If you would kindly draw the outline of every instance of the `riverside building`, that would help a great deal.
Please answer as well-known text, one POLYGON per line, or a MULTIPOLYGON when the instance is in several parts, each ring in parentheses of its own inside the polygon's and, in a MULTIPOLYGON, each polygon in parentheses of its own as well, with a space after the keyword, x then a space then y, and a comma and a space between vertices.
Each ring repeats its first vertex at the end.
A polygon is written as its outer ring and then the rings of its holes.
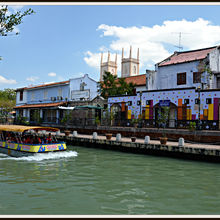
POLYGON ((157 126, 157 120, 161 110, 161 107, 166 106, 170 108, 169 115, 169 119, 167 122, 167 127, 176 128, 184 128, 188 126, 191 121, 195 122, 201 129, 210 129, 215 130, 220 128, 219 121, 220 110, 219 106, 220 90, 220 50, 219 46, 201 49, 182 52, 175 52, 171 56, 155 65, 155 71, 146 70, 146 83, 145 90, 137 92, 137 95, 130 96, 110 97, 108 99, 108 105, 110 109, 114 110, 123 124, 128 124, 131 119, 136 118, 142 118, 142 125, 148 127, 152 126, 153 127, 157 126))

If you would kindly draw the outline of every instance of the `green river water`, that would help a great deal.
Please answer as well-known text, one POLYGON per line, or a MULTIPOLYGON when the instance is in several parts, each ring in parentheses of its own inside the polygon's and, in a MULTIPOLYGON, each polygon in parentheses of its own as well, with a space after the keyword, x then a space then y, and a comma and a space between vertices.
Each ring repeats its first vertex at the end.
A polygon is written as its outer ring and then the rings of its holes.
POLYGON ((64 152, 38 155, 33 157, 13 158, 0 154, 0 215, 189 215, 220 215, 220 164, 209 163, 177 159, 119 152, 80 147, 68 146, 68 151, 64 152))

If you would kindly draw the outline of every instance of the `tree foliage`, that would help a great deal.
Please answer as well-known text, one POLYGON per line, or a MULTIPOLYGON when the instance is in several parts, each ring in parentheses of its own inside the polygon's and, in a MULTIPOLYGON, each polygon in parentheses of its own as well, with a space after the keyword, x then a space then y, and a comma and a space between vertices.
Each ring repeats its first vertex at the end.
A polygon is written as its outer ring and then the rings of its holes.
POLYGON ((6 117, 7 119, 9 112, 11 112, 12 111, 16 104, 16 93, 14 89, 3 89, 5 90, 0 90, 0 116, 2 117, 6 117))
MULTIPOLYGON (((31 8, 23 12, 19 11, 13 14, 14 13, 10 14, 6 12, 8 12, 8 7, 7 5, 5 6, 1 6, 0 11, 0 35, 2 36, 6 36, 9 34, 7 33, 13 32, 13 31, 15 27, 23 22, 23 18, 28 15, 35 13, 31 8)), ((18 32, 15 34, 19 34, 18 32)))
POLYGON ((117 79, 117 76, 113 75, 109 72, 105 72, 105 73, 103 76, 103 81, 99 82, 98 86, 98 90, 103 98, 108 98, 108 96, 121 95, 126 95, 124 94, 131 95, 132 95, 134 91, 135 87, 135 84, 131 82, 129 83, 126 82, 124 78, 121 78, 117 79))

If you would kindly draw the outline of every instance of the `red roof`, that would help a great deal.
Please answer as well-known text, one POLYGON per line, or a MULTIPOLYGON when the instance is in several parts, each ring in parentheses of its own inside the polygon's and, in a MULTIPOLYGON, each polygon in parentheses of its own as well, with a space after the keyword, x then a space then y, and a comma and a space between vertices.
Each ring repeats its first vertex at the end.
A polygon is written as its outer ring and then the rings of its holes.
POLYGON ((131 82, 135 84, 137 85, 135 86, 139 86, 146 85, 146 74, 143 74, 141 75, 126 77, 125 78, 126 83, 130 83, 131 82))
POLYGON ((57 103, 48 103, 36 104, 32 104, 19 106, 13 107, 17 109, 20 108, 33 108, 48 107, 54 107, 62 105, 68 102, 59 102, 57 103))
POLYGON ((207 57, 208 53, 209 53, 214 49, 217 47, 209 47, 211 48, 207 48, 196 50, 181 52, 176 52, 168 58, 158 64, 158 66, 162 66, 176 64, 180 63, 189 62, 197 60, 201 60, 207 57))

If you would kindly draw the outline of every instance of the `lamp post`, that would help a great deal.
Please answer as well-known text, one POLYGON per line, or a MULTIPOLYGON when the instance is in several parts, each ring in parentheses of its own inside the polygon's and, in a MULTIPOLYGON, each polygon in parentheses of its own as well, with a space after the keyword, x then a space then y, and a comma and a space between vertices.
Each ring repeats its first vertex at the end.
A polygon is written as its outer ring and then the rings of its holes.
POLYGON ((142 122, 142 91, 140 91, 140 114, 141 124, 142 122))
POLYGON ((200 114, 200 95, 201 89, 199 85, 197 88, 198 94, 198 98, 199 110, 198 114, 199 124, 199 128, 198 126, 199 130, 201 130, 200 121, 201 123, 200 114))

